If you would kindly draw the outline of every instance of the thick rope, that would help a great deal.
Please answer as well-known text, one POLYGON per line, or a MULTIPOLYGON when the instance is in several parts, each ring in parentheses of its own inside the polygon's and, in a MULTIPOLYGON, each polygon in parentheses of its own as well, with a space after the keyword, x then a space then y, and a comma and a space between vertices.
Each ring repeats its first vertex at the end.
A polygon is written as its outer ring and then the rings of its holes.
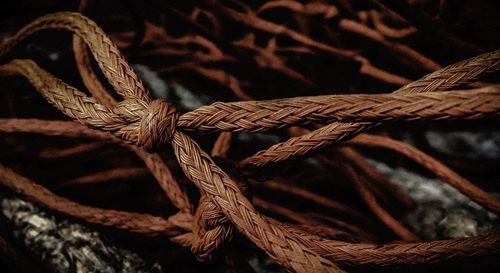
MULTIPOLYGON (((62 28, 74 31, 88 44, 104 74, 118 93, 126 99, 112 109, 105 106, 52 76, 30 61, 19 60, 0 67, 0 71, 4 74, 20 73, 26 76, 35 87, 51 103, 68 116, 84 124, 100 130, 108 131, 126 142, 151 150, 170 143, 185 174, 200 190, 203 195, 234 224, 236 228, 286 269, 297 272, 343 272, 333 262, 342 260, 343 255, 349 254, 348 262, 355 261, 369 263, 374 261, 368 258, 372 253, 366 253, 366 248, 377 252, 378 246, 365 245, 365 253, 361 250, 352 252, 358 245, 332 240, 327 240, 280 224, 260 214, 243 194, 237 184, 213 162, 211 158, 188 136, 176 129, 177 113, 166 101, 152 101, 136 75, 109 40, 95 24, 85 17, 72 13, 60 13, 40 18, 22 30, 5 46, 0 46, 0 55, 9 50, 16 41, 38 29, 51 28, 62 28), (359 259, 359 253, 363 253, 365 257, 359 259)), ((477 238, 429 244, 424 256, 429 260, 474 255, 498 251, 499 241, 498 236, 481 237, 479 243, 477 238), (469 247, 471 241, 477 244, 469 247), (465 245, 470 248, 459 249, 465 245), (454 252, 448 253, 451 248, 454 252)), ((413 246, 402 253, 391 253, 391 249, 373 256, 381 257, 388 253, 394 256, 423 251, 420 244, 408 244, 401 247, 413 246)), ((424 260, 421 256, 414 254, 406 261, 424 260)), ((381 260, 375 259, 381 264, 394 258, 390 256, 381 260)))
MULTIPOLYGON (((326 240, 315 235, 309 234, 301 230, 295 230, 288 226, 270 219, 271 223, 281 226, 306 242, 310 246, 323 253, 329 260, 354 265, 374 265, 378 266, 403 265, 438 262, 444 260, 457 259, 470 256, 495 253, 499 250, 500 242, 500 237, 497 235, 449 240, 418 243, 402 243, 381 245, 369 244, 354 244, 333 240, 326 240)), ((85 137, 112 141, 117 139, 108 134, 90 129, 85 126, 66 121, 45 121, 29 119, 2 119, 0 123, 0 132, 9 132, 41 133, 50 136, 85 137)), ((193 237, 189 234, 177 236, 178 240, 185 245, 190 245, 193 237)), ((60 202, 54 209, 60 211, 58 207, 65 207, 66 203, 60 202)))
MULTIPOLYGON (((337 123, 335 122, 299 137, 293 137, 286 141, 276 144, 245 159, 240 164, 245 167, 257 167, 286 160, 291 158, 303 156, 307 154, 351 138, 375 125, 370 122, 344 123, 337 123)), ((395 91, 396 94, 411 94, 434 91, 435 92, 449 90, 474 81, 487 74, 500 70, 500 50, 487 53, 462 61, 439 70, 424 77, 395 91)))
MULTIPOLYGON (((319 122, 330 122, 336 120, 406 120, 433 119, 433 120, 458 118, 463 119, 475 119, 499 114, 500 103, 497 98, 500 93, 498 86, 482 89, 458 91, 448 93, 436 92, 414 95, 334 95, 322 97, 308 97, 259 102, 221 103, 205 107, 183 115, 184 122, 191 120, 189 128, 205 130, 258 131, 314 121, 319 122)), ((139 104, 129 100, 121 101, 113 111, 43 70, 31 60, 14 60, 0 68, 3 74, 23 74, 49 101, 66 114, 90 126, 114 133, 118 137, 137 146, 151 150, 166 144, 170 140, 177 125, 178 116, 175 108, 162 100, 152 101, 150 107, 144 108, 139 104), (136 120, 132 124, 129 120, 136 120)))
MULTIPOLYGON (((217 185, 218 193, 212 189, 205 192, 212 202, 218 205, 238 228, 248 236, 257 245, 262 248, 279 263, 285 267, 298 272, 322 271, 329 272, 342 272, 336 265, 312 252, 296 238, 287 240, 281 231, 270 227, 262 217, 241 193, 235 183, 217 167, 205 153, 201 151, 197 144, 185 135, 177 131, 173 136, 172 146, 185 173, 198 187, 208 188, 217 185), (203 180, 197 180, 201 172, 188 167, 188 163, 194 163, 207 172, 202 176, 203 180), (246 211, 239 208, 242 203, 246 203, 246 211), (277 240, 273 245, 268 238, 277 240), (180 155, 181 151, 188 151, 189 153, 180 155), (226 198, 226 200, 216 198, 217 196, 226 198), (227 209, 223 209, 227 204, 231 205, 227 209), (262 239, 262 234, 268 234, 262 239), (253 221, 254 225, 247 225, 253 221), (194 155, 194 159, 189 157, 194 155), (219 181, 218 185, 215 181, 219 181)), ((65 114, 85 124, 114 133, 118 137, 128 142, 137 143, 140 134, 147 134, 150 130, 149 126, 142 125, 154 121, 158 121, 157 107, 153 107, 151 114, 147 112, 148 105, 151 101, 144 88, 132 87, 128 86, 130 79, 134 86, 143 84, 135 80, 137 76, 130 77, 120 73, 113 74, 104 73, 108 78, 117 76, 118 80, 109 82, 115 87, 119 86, 122 90, 116 92, 125 97, 125 101, 120 103, 113 111, 99 104, 93 99, 89 98, 84 94, 58 80, 50 81, 48 88, 45 82, 33 80, 32 84, 38 89, 44 89, 49 91, 41 94, 65 114), (78 97, 85 97, 77 109, 66 108, 64 103, 73 99, 78 101, 78 97), (56 89, 65 90, 54 95, 56 89), (126 119, 136 121, 128 125, 126 119), (101 114, 105 119, 98 119, 101 114), (149 129, 143 132, 139 129, 149 129), (63 98, 57 96, 62 94, 63 98)), ((44 79, 54 77, 29 61, 19 61, 14 67, 8 65, 4 66, 3 72, 8 74, 20 67, 27 74, 36 75, 35 71, 44 75, 44 79)), ((15 37, 23 37, 31 28, 25 28, 15 37)), ((0 48, 0 55, 13 44, 9 41, 6 46, 0 48)), ((96 59, 103 57, 93 53, 96 59)), ((57 15, 54 19, 49 16, 50 19, 57 21, 57 15)), ((94 47, 92 43, 88 43, 90 48, 94 47)), ((56 23, 53 27, 61 26, 56 23)), ((169 117, 162 117, 168 121, 169 117)), ((167 103, 161 106, 168 107, 167 103)), ((32 25, 37 28, 37 23, 32 25)), ((44 22, 43 18, 38 20, 44 22)))
POLYGON ((434 120, 457 119, 471 119, 482 118, 489 114, 498 115, 500 104, 498 97, 500 87, 493 86, 481 89, 457 91, 447 93, 437 92, 409 95, 403 94, 387 94, 365 95, 361 94, 347 95, 335 95, 279 99, 264 101, 247 101, 228 103, 217 102, 211 105, 201 107, 180 117, 177 125, 179 129, 187 129, 197 131, 260 132, 272 129, 295 125, 301 125, 313 122, 318 123, 330 123, 336 121, 344 122, 351 121, 377 121, 430 119, 434 120))
POLYGON ((105 33, 90 19, 78 13, 72 12, 58 12, 41 17, 35 20, 17 32, 14 36, 9 38, 0 48, 0 56, 4 55, 19 42, 37 31, 49 29, 62 29, 70 31, 77 35, 87 44, 99 66, 106 77, 115 88, 116 92, 126 98, 130 97, 136 99, 141 102, 149 102, 149 98, 140 80, 124 58, 105 33))

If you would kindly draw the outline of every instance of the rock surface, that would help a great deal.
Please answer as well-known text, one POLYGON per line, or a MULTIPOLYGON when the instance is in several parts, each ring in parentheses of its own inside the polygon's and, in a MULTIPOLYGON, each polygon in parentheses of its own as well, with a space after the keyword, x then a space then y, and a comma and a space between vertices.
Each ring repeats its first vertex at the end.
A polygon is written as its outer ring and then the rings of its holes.
POLYGON ((24 244, 32 253, 56 272, 76 272, 80 273, 93 272, 113 273, 118 272, 130 273, 137 272, 162 272, 160 265, 149 265, 138 255, 132 251, 115 247, 97 232, 70 220, 61 220, 30 203, 13 197, 1 199, 2 213, 15 226, 14 236, 24 244))
POLYGON ((437 179, 425 177, 402 168, 392 168, 383 163, 372 161, 380 172, 385 174, 415 201, 417 208, 405 217, 404 222, 416 232, 421 237, 428 240, 467 237, 490 233, 498 231, 498 217, 472 201, 457 190, 444 182, 437 179))

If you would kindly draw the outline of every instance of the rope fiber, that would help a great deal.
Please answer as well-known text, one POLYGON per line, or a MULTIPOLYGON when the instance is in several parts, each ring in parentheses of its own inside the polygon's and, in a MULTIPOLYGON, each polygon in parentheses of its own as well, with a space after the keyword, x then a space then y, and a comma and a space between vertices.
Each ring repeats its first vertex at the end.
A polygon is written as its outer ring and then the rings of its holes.
MULTIPOLYGON (((256 209, 249 194, 243 190, 244 181, 240 181, 222 169, 186 132, 257 132, 313 123, 321 128, 275 145, 239 162, 242 167, 255 167, 284 161, 348 140, 348 145, 367 145, 393 149, 413 158, 436 173, 441 178, 493 212, 500 213, 500 202, 496 199, 426 155, 394 141, 384 141, 374 136, 357 135, 371 127, 391 121, 399 121, 497 118, 500 113, 500 90, 497 85, 467 90, 455 90, 460 86, 471 83, 500 68, 500 51, 490 52, 441 69, 403 87, 391 94, 362 94, 301 97, 263 101, 219 102, 182 114, 166 100, 153 99, 136 74, 111 40, 93 21, 78 13, 60 12, 41 17, 28 24, 0 46, 0 76, 21 75, 53 106, 77 123, 66 121, 46 121, 31 119, 12 119, 0 120, 0 132, 30 132, 52 136, 85 137, 121 144, 135 152, 152 172, 169 198, 180 211, 169 218, 88 207, 58 196, 5 166, 0 165, 0 184, 54 210, 93 223, 151 235, 161 233, 173 241, 190 248, 201 261, 212 260, 216 251, 229 244, 236 230, 290 272, 345 272, 338 265, 365 265, 380 266, 431 263, 500 252, 500 234, 442 241, 393 243, 383 245, 349 242, 323 237, 313 229, 297 228, 279 222, 263 214, 256 209), (14 46, 33 33, 47 29, 60 29, 73 32, 73 48, 83 48, 76 57, 80 73, 92 78, 92 70, 85 52, 88 47, 102 73, 122 100, 116 101, 103 86, 89 87, 91 81, 83 80, 93 96, 88 96, 41 68, 32 60, 13 59, 7 62, 5 57, 14 46), (162 158, 156 152, 165 151, 167 146, 171 147, 178 163, 184 174, 199 190, 201 198, 197 206, 162 158)), ((399 227, 400 234, 408 240, 417 241, 417 237, 403 227, 399 227)), ((362 198, 375 198, 368 188, 359 188, 364 191, 362 198)), ((377 205, 374 209, 380 215, 387 214, 377 205)), ((363 187, 364 178, 360 178, 356 187, 363 187)), ((387 225, 394 225, 392 218, 388 218, 387 225)))

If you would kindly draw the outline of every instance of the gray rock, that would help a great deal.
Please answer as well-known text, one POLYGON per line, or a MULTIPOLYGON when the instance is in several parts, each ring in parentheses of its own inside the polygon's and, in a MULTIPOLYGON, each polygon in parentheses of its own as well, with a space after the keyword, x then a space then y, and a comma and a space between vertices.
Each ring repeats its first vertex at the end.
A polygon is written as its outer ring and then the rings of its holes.
POLYGON ((152 93, 154 97, 158 98, 167 99, 181 109, 186 111, 190 111, 213 102, 211 98, 203 94, 197 93, 193 93, 192 91, 177 83, 173 82, 168 83, 159 77, 157 73, 153 71, 147 66, 139 64, 135 64, 134 67, 145 84, 152 93))
POLYGON ((148 88, 152 93, 154 97, 166 99, 168 96, 168 88, 166 83, 158 76, 156 72, 152 71, 149 67, 141 64, 136 64, 132 66, 139 75, 148 88))
POLYGON ((444 238, 458 238, 476 236, 494 232, 498 232, 498 228, 489 220, 489 218, 484 211, 472 209, 466 207, 464 208, 454 208, 448 211, 446 216, 439 222, 438 227, 439 237, 444 238))
POLYGON ((428 178, 402 168, 393 168, 384 163, 371 160, 378 170, 386 175, 415 201, 417 208, 406 216, 403 220, 405 224, 414 230, 418 235, 427 240, 468 237, 491 233, 498 232, 498 217, 471 200, 457 190, 446 183, 437 179, 428 178))
POLYGON ((430 146, 439 151, 446 154, 474 159, 496 159, 500 154, 500 131, 492 131, 470 132, 466 131, 440 132, 431 130, 425 133, 425 136, 430 146))
POLYGON ((139 255, 129 250, 119 248, 106 241, 96 232, 82 225, 66 220, 60 220, 30 203, 17 198, 2 198, 1 203, 2 212, 8 220, 10 220, 15 228, 14 236, 24 243, 31 252, 56 272, 104 272, 108 273, 121 272, 162 272, 161 267, 148 265, 139 255))

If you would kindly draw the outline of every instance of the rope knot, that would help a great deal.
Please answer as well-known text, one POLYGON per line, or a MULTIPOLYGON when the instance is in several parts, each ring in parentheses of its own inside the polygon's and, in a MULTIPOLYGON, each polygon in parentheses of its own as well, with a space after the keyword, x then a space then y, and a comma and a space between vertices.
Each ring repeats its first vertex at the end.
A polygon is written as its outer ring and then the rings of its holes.
MULTIPOLYGON (((214 202, 212 202, 204 193, 200 199, 199 205, 195 214, 195 218, 193 232, 194 236, 192 241, 191 250, 199 261, 213 261, 223 252, 223 248, 227 246, 231 241, 235 232, 235 228, 229 219, 214 202)), ((247 197, 251 196, 247 181, 239 176, 234 162, 220 157, 213 157, 214 160, 232 179, 236 181, 239 187, 247 197)))
POLYGON ((146 110, 146 112, 140 121, 139 132, 137 140, 137 146, 142 147, 147 151, 153 151, 162 146, 170 142, 175 132, 178 118, 179 115, 175 107, 164 100, 158 99, 151 102, 146 110))
POLYGON ((218 252, 223 246, 228 244, 231 241, 234 230, 233 226, 225 214, 212 202, 204 195, 203 195, 200 200, 199 206, 195 215, 195 226, 193 231, 194 235, 191 248, 192 251, 199 261, 213 261, 218 252))

